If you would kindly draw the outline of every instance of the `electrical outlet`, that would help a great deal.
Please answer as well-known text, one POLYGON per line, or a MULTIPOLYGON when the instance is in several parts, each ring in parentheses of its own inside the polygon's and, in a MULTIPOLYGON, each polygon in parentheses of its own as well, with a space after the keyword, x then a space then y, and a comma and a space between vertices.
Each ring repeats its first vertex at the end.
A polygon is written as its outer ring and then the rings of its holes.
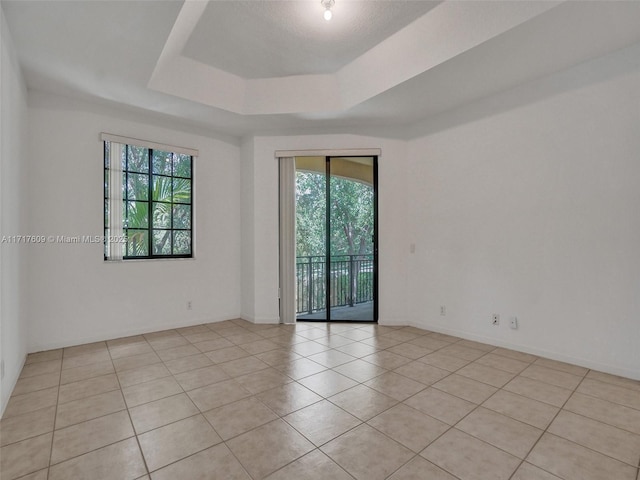
POLYGON ((192 310, 192 302, 193 301, 189 300, 187 302, 187 310, 192 310))
POLYGON ((513 329, 518 329, 518 322, 517 317, 511 317, 510 322, 510 328, 513 329))
POLYGON ((446 316, 446 306, 442 305, 441 307, 440 305, 440 315, 442 316, 446 316))
POLYGON ((498 326, 500 322, 500 318, 499 314, 493 314, 492 317, 492 324, 498 326))

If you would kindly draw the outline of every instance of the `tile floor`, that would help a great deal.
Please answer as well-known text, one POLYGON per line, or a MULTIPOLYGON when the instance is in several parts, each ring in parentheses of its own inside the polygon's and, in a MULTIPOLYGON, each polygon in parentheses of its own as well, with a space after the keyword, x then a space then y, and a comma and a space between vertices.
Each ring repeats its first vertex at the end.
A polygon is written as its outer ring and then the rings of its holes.
POLYGON ((367 324, 339 324, 299 323, 294 326, 254 325, 239 319, 30 354, 0 425, 1 479, 57 480, 62 479, 264 479, 384 479, 639 480, 640 444, 640 382, 534 356, 410 327, 386 327, 367 324))

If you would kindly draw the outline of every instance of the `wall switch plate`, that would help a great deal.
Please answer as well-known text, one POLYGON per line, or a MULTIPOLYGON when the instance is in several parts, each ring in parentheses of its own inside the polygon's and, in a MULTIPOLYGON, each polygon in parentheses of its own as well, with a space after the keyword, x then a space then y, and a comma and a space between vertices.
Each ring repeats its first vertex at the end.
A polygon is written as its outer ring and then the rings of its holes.
POLYGON ((446 306, 440 306, 440 315, 442 316, 446 316, 446 306))
POLYGON ((518 322, 517 317, 512 317, 510 320, 510 328, 513 329, 518 329, 518 322))
POLYGON ((189 300, 187 302, 187 310, 192 310, 192 302, 193 301, 189 300))
POLYGON ((497 326, 498 324, 499 326, 499 321, 500 317, 499 314, 493 314, 492 317, 492 324, 497 326))

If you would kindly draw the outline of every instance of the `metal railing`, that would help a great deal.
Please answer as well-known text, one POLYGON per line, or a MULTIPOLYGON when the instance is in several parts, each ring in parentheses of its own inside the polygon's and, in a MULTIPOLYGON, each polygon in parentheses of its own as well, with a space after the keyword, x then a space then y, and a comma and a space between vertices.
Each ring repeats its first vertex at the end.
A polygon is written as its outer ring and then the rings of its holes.
MULTIPOLYGON (((329 266, 330 282, 330 292, 329 307, 352 306, 359 303, 373 301, 374 291, 374 266, 373 255, 332 255, 329 266)), ((296 313, 311 313, 322 310, 326 310, 327 264, 325 256, 299 256, 296 263, 296 276, 297 296, 296 313)))

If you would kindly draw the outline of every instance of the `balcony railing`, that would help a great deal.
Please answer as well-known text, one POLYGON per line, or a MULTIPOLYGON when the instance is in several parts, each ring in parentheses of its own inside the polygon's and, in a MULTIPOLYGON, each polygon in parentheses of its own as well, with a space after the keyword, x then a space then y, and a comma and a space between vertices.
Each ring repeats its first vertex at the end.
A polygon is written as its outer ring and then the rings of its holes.
MULTIPOLYGON (((330 290, 329 307, 352 306, 356 304, 373 301, 374 293, 374 266, 373 255, 341 255, 332 257, 329 266, 330 290)), ((297 314, 310 313, 327 309, 326 301, 327 273, 327 264, 325 256, 299 256, 296 263, 297 304, 296 308, 297 314)))

